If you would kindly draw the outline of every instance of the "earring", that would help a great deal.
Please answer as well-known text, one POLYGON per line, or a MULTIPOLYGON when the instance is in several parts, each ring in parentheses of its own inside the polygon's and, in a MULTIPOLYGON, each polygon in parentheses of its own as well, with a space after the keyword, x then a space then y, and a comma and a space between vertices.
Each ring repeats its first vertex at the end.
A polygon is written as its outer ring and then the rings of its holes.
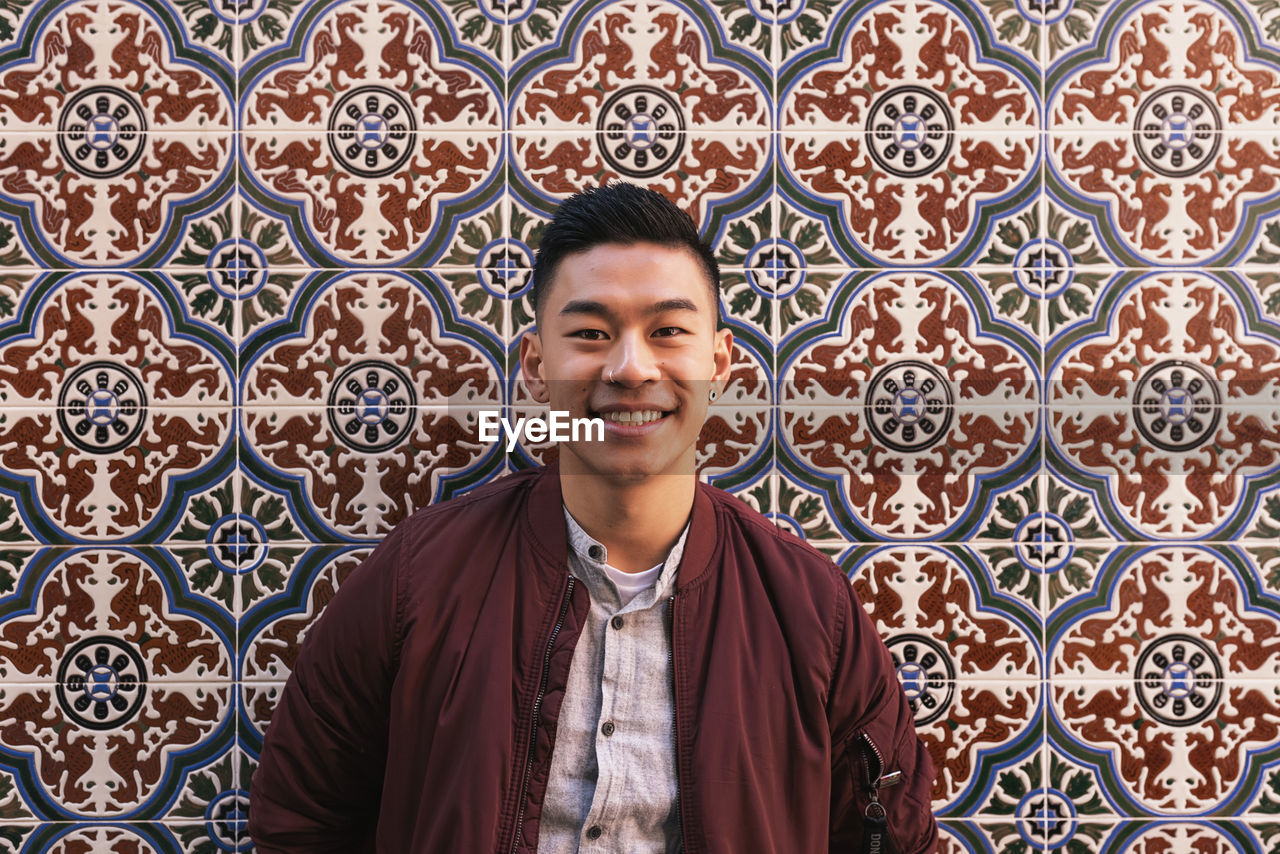
POLYGON ((717 399, 717 394, 716 390, 712 389, 709 393, 709 400, 713 402, 717 399))

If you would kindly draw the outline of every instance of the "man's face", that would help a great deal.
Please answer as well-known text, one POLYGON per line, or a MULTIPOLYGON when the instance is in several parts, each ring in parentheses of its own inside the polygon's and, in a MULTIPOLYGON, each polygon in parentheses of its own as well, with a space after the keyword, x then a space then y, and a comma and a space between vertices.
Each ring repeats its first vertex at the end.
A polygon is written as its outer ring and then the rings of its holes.
POLYGON ((722 390, 728 379, 732 336, 728 330, 716 330, 716 311, 703 267, 690 251, 643 243, 631 245, 605 244, 564 258, 559 265, 541 312, 538 334, 526 333, 521 343, 522 373, 536 399, 575 417, 599 417, 605 420, 604 442, 569 442, 559 445, 562 473, 601 475, 625 484, 661 474, 693 474, 697 439, 707 413, 709 390, 722 390))

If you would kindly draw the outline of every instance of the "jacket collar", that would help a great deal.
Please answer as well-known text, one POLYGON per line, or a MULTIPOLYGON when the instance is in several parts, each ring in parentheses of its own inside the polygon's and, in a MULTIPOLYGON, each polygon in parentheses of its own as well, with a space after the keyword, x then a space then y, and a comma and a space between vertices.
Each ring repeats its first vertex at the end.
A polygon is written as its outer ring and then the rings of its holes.
MULTIPOLYGON (((568 566, 568 544, 558 463, 552 463, 539 471, 531 490, 526 516, 531 528, 530 533, 542 553, 549 561, 553 572, 562 574, 568 566)), ((717 540, 717 522, 711 486, 699 481, 695 493, 690 528, 677 576, 677 590, 682 590, 697 582, 710 565, 717 540)))

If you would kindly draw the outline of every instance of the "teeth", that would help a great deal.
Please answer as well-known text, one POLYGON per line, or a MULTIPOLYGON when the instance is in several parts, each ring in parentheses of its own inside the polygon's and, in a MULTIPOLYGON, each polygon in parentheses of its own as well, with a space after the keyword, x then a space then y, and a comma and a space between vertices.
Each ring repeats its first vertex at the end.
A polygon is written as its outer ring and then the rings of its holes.
POLYGON ((630 424, 641 424, 657 420, 663 416, 662 411, 650 410, 630 412, 617 411, 604 413, 603 416, 605 420, 617 423, 630 424))

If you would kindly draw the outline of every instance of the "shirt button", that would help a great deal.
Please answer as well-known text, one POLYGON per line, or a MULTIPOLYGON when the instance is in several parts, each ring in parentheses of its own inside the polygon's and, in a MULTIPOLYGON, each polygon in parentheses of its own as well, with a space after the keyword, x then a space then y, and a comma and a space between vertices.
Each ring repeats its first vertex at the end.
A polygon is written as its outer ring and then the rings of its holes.
POLYGON ((611 736, 615 730, 615 726, 612 721, 607 721, 602 725, 601 730, 606 737, 611 736))
POLYGON ((614 616, 611 621, 612 627, 617 630, 621 629, 624 624, 624 619, 620 616, 614 616))
POLYGON ((597 561, 601 561, 604 557, 605 551, 603 547, 599 545, 593 545, 589 547, 588 552, 591 558, 597 561))
POLYGON ((603 829, 598 825, 592 825, 587 832, 587 837, 592 840, 598 839, 603 833, 603 829))

